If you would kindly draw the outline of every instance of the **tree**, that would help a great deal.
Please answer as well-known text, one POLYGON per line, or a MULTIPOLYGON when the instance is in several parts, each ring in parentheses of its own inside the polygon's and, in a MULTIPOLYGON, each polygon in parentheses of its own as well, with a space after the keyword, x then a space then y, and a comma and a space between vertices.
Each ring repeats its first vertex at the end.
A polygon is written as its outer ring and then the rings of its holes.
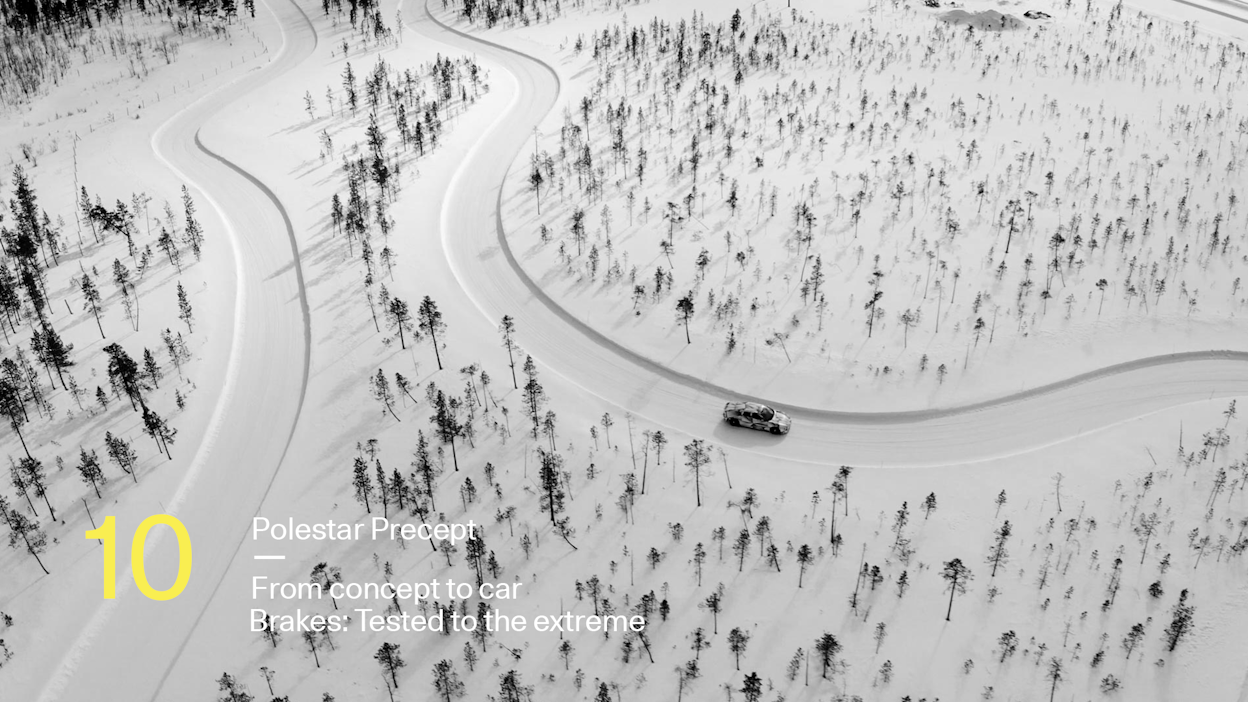
POLYGON ((801 588, 805 572, 812 560, 812 552, 809 546, 804 544, 798 548, 796 556, 799 566, 799 589, 801 588))
MULTIPOLYGON (((385 312, 389 327, 399 336, 402 350, 406 348, 405 341, 405 332, 414 332, 413 323, 407 303, 395 296, 387 306, 385 312)), ((420 336, 416 335, 415 340, 419 340, 420 336)))
MULTIPOLYGON (((44 500, 53 521, 56 521, 56 515, 49 498, 46 474, 41 462, 35 458, 28 456, 20 459, 17 465, 17 470, 21 474, 24 487, 33 490, 35 496, 44 500)), ((18 489, 23 489, 20 485, 18 489)))
POLYGON ((188 333, 193 333, 193 311, 185 291, 180 281, 177 284, 177 294, 179 313, 179 319, 183 321, 188 327, 188 333))
POLYGON ((936 510, 937 506, 937 501, 934 492, 928 495, 924 500, 922 507, 924 511, 926 520, 930 517, 930 513, 936 510))
POLYGON ((740 656, 744 654, 748 645, 750 635, 739 628, 733 628, 728 635, 728 640, 729 650, 733 653, 736 670, 740 671, 739 664, 740 656))
POLYGON ((695 652, 695 660, 700 659, 700 651, 711 647, 711 643, 705 635, 703 628, 699 627, 692 632, 692 638, 691 647, 695 652))
POLYGON ((519 389, 515 371, 514 351, 519 350, 514 340, 515 328, 514 319, 509 315, 504 315, 499 326, 499 330, 502 336, 504 348, 508 351, 509 366, 513 380, 513 388, 519 389))
POLYGON ((1016 651, 1019 644, 1018 635, 1012 630, 1004 632, 998 639, 997 642, 1001 650, 1001 654, 999 662, 1004 663, 1004 661, 1016 651))
POLYGON ((387 410, 396 420, 401 422, 393 410, 394 398, 389 381, 381 369, 378 369, 376 375, 372 377, 370 384, 370 389, 373 395, 383 406, 383 415, 387 410))
POLYGON ((992 572, 989 578, 994 578, 999 566, 1007 562, 1009 555, 1006 547, 1006 543, 1012 532, 1012 528, 1008 519, 994 532, 995 538, 991 547, 986 562, 992 565, 992 572))
POLYGON ((678 702, 683 699, 683 692, 692 686, 694 682, 700 677, 701 673, 697 660, 691 660, 686 662, 684 666, 679 666, 675 669, 678 675, 678 702))
POLYGON ((143 410, 143 418, 144 430, 157 444, 160 450, 164 452, 169 460, 173 460, 168 446, 175 442, 177 430, 169 426, 165 420, 145 406, 143 410))
POLYGON ((41 530, 36 522, 28 518, 19 511, 11 508, 4 496, 0 494, 0 515, 5 521, 9 529, 9 546, 17 549, 19 540, 28 554, 35 558, 40 567, 46 574, 51 574, 38 556, 46 551, 47 543, 46 534, 41 530))
POLYGON ((47 368, 55 370, 63 388, 66 386, 62 370, 75 364, 69 356, 73 349, 73 344, 66 344, 51 326, 44 323, 41 331, 36 331, 32 339, 32 349, 35 355, 47 368))
POLYGON ((130 443, 124 439, 115 436, 110 432, 106 432, 105 441, 107 452, 111 460, 124 472, 131 475, 133 480, 137 485, 137 453, 132 448, 130 443))
POLYGON ((417 313, 419 329, 430 336, 431 342, 434 348, 439 371, 443 368, 440 358, 438 335, 445 331, 445 324, 442 320, 442 315, 436 304, 429 296, 425 296, 421 303, 417 313))
POLYGON ((159 381, 163 376, 162 371, 151 350, 144 348, 144 368, 143 370, 145 378, 152 383, 154 387, 159 388, 159 381))
POLYGON ((950 621, 951 611, 955 593, 965 593, 967 584, 973 577, 972 573, 957 557, 944 563, 944 567, 941 574, 942 578, 947 581, 950 594, 950 599, 947 613, 946 621, 950 621))
POLYGON ((499 702, 525 702, 531 698, 533 687, 522 685, 521 674, 514 670, 510 670, 500 676, 499 691, 499 702))
POLYGON ((106 483, 106 478, 103 474, 99 464, 98 456, 94 450, 89 452, 84 448, 80 448, 80 460, 77 468, 84 483, 91 485, 97 495, 97 499, 101 497, 99 489, 100 485, 106 483))
POLYGON ((542 492, 541 505, 542 509, 549 512, 552 524, 557 523, 557 515, 563 512, 565 496, 562 487, 562 471, 563 459, 559 454, 538 448, 540 464, 539 473, 539 482, 542 492))
MULTIPOLYGON (((465 685, 459 678, 451 661, 446 658, 436 663, 433 668, 434 684, 435 691, 441 696, 443 702, 450 702, 454 698, 462 697, 465 692, 465 685)), ((478 626, 484 626, 483 622, 478 626)))
POLYGON ((717 617, 722 609, 722 596, 718 589, 706 597, 701 606, 710 611, 713 615, 713 633, 717 635, 717 617))
POLYGON ((382 669, 384 675, 388 675, 396 689, 399 687, 397 683, 397 670, 407 665, 400 655, 400 645, 384 642, 373 656, 382 669))
POLYGON ((1122 646, 1126 653, 1126 658, 1129 660, 1133 652, 1143 640, 1146 632, 1143 623, 1135 623, 1122 640, 1122 646))
POLYGON ((1182 589, 1178 601, 1171 611, 1172 620, 1163 633, 1168 652, 1173 652, 1182 639, 1186 637, 1194 625, 1195 606, 1187 604, 1188 589, 1182 589))
POLYGON ((370 475, 369 476, 368 466, 363 457, 358 456, 354 459, 353 470, 353 486, 356 499, 366 507, 366 512, 371 514, 371 510, 370 499, 374 493, 374 489, 370 475))
POLYGON ((454 398, 448 399, 441 390, 437 390, 434 396, 434 412, 429 421, 435 426, 436 435, 444 443, 449 443, 452 451, 454 469, 458 473, 457 455, 454 439, 462 433, 463 427, 458 418, 455 410, 456 402, 454 398))
POLYGON ((760 702, 763 692, 763 685, 761 680, 757 673, 751 672, 744 677, 743 686, 739 691, 743 694, 745 702, 760 702))
POLYGON ((700 439, 695 439, 690 443, 684 446, 684 450, 686 458, 686 464, 695 479, 696 506, 701 507, 700 494, 700 479, 705 467, 711 460, 709 451, 704 441, 700 439))
POLYGON ((423 494, 429 498, 431 508, 436 510, 435 493, 435 486, 434 482, 438 474, 437 466, 431 461, 428 449, 428 443, 422 431, 418 430, 417 444, 411 465, 415 469, 414 480, 419 480, 423 485, 423 494))
POLYGON ((687 344, 691 343, 689 328, 689 321, 694 312, 693 293, 689 292, 679 299, 676 304, 676 309, 678 314, 678 318, 683 322, 686 333, 687 344))
POLYGON ((1142 543, 1142 553, 1140 562, 1142 565, 1147 555, 1147 550, 1152 537, 1156 532, 1160 525, 1160 519, 1156 512, 1140 515, 1138 524, 1134 527, 1134 531, 1140 539, 1142 543))
POLYGON ((1058 682, 1062 680, 1063 666, 1062 660, 1057 657, 1051 657, 1046 676, 1051 682, 1051 691, 1050 702, 1053 702, 1058 682))
POLYGON ((544 390, 538 381, 536 367, 532 357, 527 355, 523 368, 527 380, 523 390, 525 401, 526 412, 533 423, 532 435, 534 440, 538 439, 542 416, 542 410, 546 397, 544 390))
MULTIPOLYGON (((0 412, 9 422, 10 427, 18 437, 27 456, 31 455, 25 442, 21 429, 28 420, 21 386, 15 383, 10 377, 10 372, 6 371, 0 379, 0 412)), ((16 371, 16 365, 9 359, 4 359, 4 364, 16 371)))
POLYGON ((245 687, 232 676, 227 673, 223 673, 222 677, 216 681, 219 687, 219 692, 223 693, 218 699, 219 702, 253 702, 254 697, 247 692, 245 687))
POLYGON ((841 645, 834 635, 826 632, 816 640, 815 650, 818 655, 821 666, 821 678, 827 679, 828 669, 834 665, 836 656, 838 655, 841 649, 841 645))
POLYGON ((144 407, 143 392, 150 389, 138 365, 125 351, 120 345, 113 343, 103 348, 108 358, 107 374, 113 389, 119 394, 124 394, 131 400, 133 410, 138 411, 140 405, 144 407))
POLYGON ((314 656, 314 661, 318 669, 320 668, 319 661, 319 656, 317 652, 319 641, 316 631, 308 629, 302 632, 301 637, 305 644, 307 645, 314 656))
POLYGON ((103 331, 100 316, 103 306, 101 302, 101 295, 90 275, 84 272, 80 282, 80 289, 83 295, 84 301, 83 310, 91 312, 97 322, 97 327, 101 334, 102 339, 107 337, 103 331))
POLYGON ((746 529, 741 529, 733 545, 733 553, 738 557, 739 563, 739 572, 743 571, 743 562, 748 551, 751 540, 750 532, 746 529))

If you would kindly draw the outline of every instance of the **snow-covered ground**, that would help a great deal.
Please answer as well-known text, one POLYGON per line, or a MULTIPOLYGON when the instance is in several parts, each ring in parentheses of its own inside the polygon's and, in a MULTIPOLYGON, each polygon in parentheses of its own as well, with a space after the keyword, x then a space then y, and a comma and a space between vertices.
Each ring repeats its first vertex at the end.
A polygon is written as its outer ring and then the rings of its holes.
MULTIPOLYGON (((509 168, 522 179, 534 125, 579 103, 577 71, 590 63, 566 51, 575 34, 610 25, 620 15, 585 4, 541 27, 483 30, 409 0, 378 8, 391 36, 379 43, 311 4, 274 1, 245 24, 255 61, 230 70, 230 53, 208 42, 195 66, 226 65, 192 93, 150 102, 160 71, 115 99, 146 99, 141 118, 104 127, 93 151, 79 141, 79 180, 108 201, 140 186, 92 186, 119 165, 176 206, 182 183, 193 189, 208 238, 204 261, 187 270, 197 281, 194 380, 171 463, 145 458, 138 485, 122 485, 114 469, 105 501, 89 501, 94 515, 115 514, 124 535, 146 514, 168 511, 188 525, 197 554, 189 587, 173 602, 151 602, 124 584, 116 601, 100 605, 98 548, 80 537, 87 515, 69 509, 48 529, 47 577, 18 549, 1 555, 0 610, 15 618, 0 634, 14 655, 0 669, 0 687, 16 699, 214 699, 224 670, 258 698, 363 700, 434 698, 430 669, 449 659, 472 698, 501 697, 500 676, 514 668, 535 699, 597 699, 601 681, 612 699, 735 697, 752 670, 763 680, 763 699, 1039 699, 1051 692, 1053 659, 1062 665, 1055 691, 1063 699, 1234 699, 1241 694, 1246 592, 1241 570, 1244 428, 1227 403, 1248 393, 1233 301, 1154 325, 1123 301, 1089 339, 1097 351, 1037 358, 1073 344, 1069 328, 1017 339, 1011 352, 988 356, 934 390, 917 381, 842 382, 833 403, 774 372, 708 371, 720 352, 710 344, 672 358, 674 301, 654 302, 633 334, 599 324, 616 302, 563 289, 535 269, 508 218, 533 204, 522 183, 499 189, 509 168), (312 649, 294 632, 274 644, 247 630, 249 609, 333 611, 328 602, 251 600, 253 575, 303 583, 318 561, 340 567, 346 581, 472 579, 465 553, 434 553, 425 543, 256 543, 246 534, 253 514, 279 521, 356 521, 368 516, 352 495, 351 464, 360 455, 408 475, 418 428, 442 467, 429 520, 486 524, 485 541, 500 570, 488 580, 524 583, 519 601, 496 603, 506 614, 594 613, 595 603, 577 592, 594 577, 617 613, 631 613, 650 590, 671 612, 651 612, 647 638, 571 633, 566 657, 557 634, 497 633, 471 668, 463 656, 467 635, 343 633, 312 649), (331 198, 348 199, 343 159, 369 156, 368 109, 345 115, 344 69, 350 62, 365 104, 365 78, 423 71, 444 58, 462 71, 444 105, 438 145, 400 144, 394 103, 382 96, 377 109, 384 161, 397 171, 386 224, 351 238, 332 221, 331 198), (807 405, 787 438, 730 430, 717 421, 724 396, 718 385, 807 405), (519 365, 529 353, 548 400, 550 433, 533 430, 497 328, 504 314, 516 320, 519 365), (427 339, 398 342, 380 306, 385 298, 436 302, 446 324, 438 354, 427 339), (540 501, 537 448, 560 452, 569 534, 560 539, 540 501), (426 391, 432 386, 458 398, 474 432, 457 438, 455 459, 435 437, 426 391), (1196 627, 1169 653, 1162 637, 1184 588, 1196 627), (391 691, 373 656, 383 642, 398 643, 406 663, 391 691), (369 391, 378 370, 413 383, 387 410, 369 391), (984 557, 1004 519, 1012 525, 1008 560, 993 577, 984 557), (975 578, 951 602, 940 570, 958 557, 975 578), (694 479, 683 451, 696 438, 720 448, 694 479), (843 648, 825 681, 813 646, 826 632, 843 648), (734 628, 749 636, 737 666, 727 641, 734 628), (1137 622, 1145 634, 1129 657, 1121 642, 1137 622), (1000 636, 1016 633, 1018 652, 1003 657, 1000 636), (812 548, 800 590, 797 549, 812 548), (704 606, 722 582, 722 612, 704 606), (1140 518, 1158 515, 1145 547, 1140 518), (739 558, 732 547, 743 527, 750 538, 739 558), (519 48, 557 68, 477 38, 519 48), (629 473, 646 489, 628 499, 629 473), (832 510, 839 551, 829 547, 832 510), (1169 352, 1229 352, 1156 358, 1169 352), (255 561, 279 550, 285 561, 255 561)), ((53 504, 85 497, 67 448, 134 420, 116 408, 64 431, 49 427, 30 447, 49 464, 63 450, 68 466, 53 482, 53 504)), ((72 215, 63 142, 31 172, 45 207, 72 215)), ((655 14, 686 19, 697 2, 618 7, 640 28, 655 14)), ((148 540, 153 584, 172 580, 172 538, 148 540)), ((80 311, 71 335, 82 366, 104 368, 80 311)), ((849 5, 843 26, 924 11, 849 5)), ((899 352, 892 308, 876 351, 899 352)), ((988 222, 972 226, 966 214, 968 250, 992 235, 988 222)), ((756 255, 780 257, 780 239, 759 233, 756 255)), ((47 132, 36 120, 5 147, 47 132)), ((707 21, 725 21, 730 9, 705 7, 707 21)), ((437 90, 412 79, 425 106, 437 90)), ((1200 285, 1227 285, 1226 274, 1208 275, 1200 285)), ((176 322, 176 309, 143 311, 176 322)))

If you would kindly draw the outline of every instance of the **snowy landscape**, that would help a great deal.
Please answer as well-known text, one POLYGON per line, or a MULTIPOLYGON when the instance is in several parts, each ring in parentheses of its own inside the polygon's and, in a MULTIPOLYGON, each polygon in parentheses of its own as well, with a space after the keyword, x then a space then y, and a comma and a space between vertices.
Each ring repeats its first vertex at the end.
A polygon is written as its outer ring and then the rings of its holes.
POLYGON ((0 701, 716 700, 1207 700, 1248 701, 1248 574, 1248 336, 1244 335, 1248 162, 1248 6, 1235 0, 844 0, 768 0, 737 6, 700 0, 143 0, 121 3, 0 3, 0 194, 0 402, 8 467, 0 496, 0 701))

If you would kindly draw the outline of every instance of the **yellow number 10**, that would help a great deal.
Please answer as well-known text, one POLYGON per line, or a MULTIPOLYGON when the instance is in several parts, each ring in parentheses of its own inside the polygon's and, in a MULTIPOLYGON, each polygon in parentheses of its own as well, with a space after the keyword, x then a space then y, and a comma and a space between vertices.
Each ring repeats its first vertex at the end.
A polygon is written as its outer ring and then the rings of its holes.
MULTIPOLYGON (((175 517, 165 514, 150 516, 140 524, 133 537, 131 551, 131 566, 135 582, 141 592, 150 599, 160 601, 170 600, 177 597, 187 586, 192 566, 192 547, 189 535, 184 525, 175 517), (144 549, 147 535, 152 528, 162 524, 170 527, 177 537, 179 550, 179 565, 176 580, 170 588, 165 590, 156 590, 149 583, 146 575, 144 549)), ((114 599, 116 594, 116 528, 115 517, 108 516, 100 528, 86 531, 85 538, 102 540, 104 548, 104 560, 103 587, 104 599, 114 599)))

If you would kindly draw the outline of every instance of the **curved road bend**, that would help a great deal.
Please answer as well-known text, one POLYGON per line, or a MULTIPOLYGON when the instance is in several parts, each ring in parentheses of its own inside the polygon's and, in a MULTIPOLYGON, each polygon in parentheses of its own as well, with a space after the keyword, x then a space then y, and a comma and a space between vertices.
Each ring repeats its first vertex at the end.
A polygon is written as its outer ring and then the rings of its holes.
POLYGON ((517 97, 461 164, 443 207, 442 243, 451 266, 465 292, 494 324, 506 313, 517 319, 520 342, 541 364, 600 397, 656 423, 747 450, 799 461, 869 465, 932 465, 988 459, 1027 451, 1180 404, 1248 394, 1248 352, 1216 351, 1156 356, 1105 368, 1042 387, 970 405, 910 412, 863 413, 795 407, 772 401, 795 417, 794 432, 785 438, 728 428, 718 421, 724 401, 737 395, 728 389, 671 370, 611 340, 555 303, 524 273, 509 248, 501 222, 501 186, 514 159, 559 97, 560 81, 550 66, 518 51, 449 27, 432 14, 426 1, 424 7, 405 10, 411 28, 424 36, 477 54, 503 67, 518 84, 517 97))
MULTIPOLYGON (((293 230, 280 202, 267 187, 200 142, 200 129, 238 98, 271 82, 312 54, 318 39, 306 14, 291 0, 278 0, 268 5, 283 29, 283 47, 270 63, 192 104, 160 128, 152 139, 155 150, 181 180, 199 188, 228 225, 237 277, 234 337, 224 388, 201 447, 168 508, 195 537, 193 575, 182 595, 169 602, 148 601, 125 577, 116 600, 101 606, 62 660, 57 674, 46 685, 40 700, 91 700, 107 689, 111 699, 152 700, 228 568, 283 459, 299 415, 307 383, 310 339, 309 317, 293 230)), ((118 525, 118 568, 127 568, 132 525, 118 525)), ((155 557, 148 578, 160 588, 173 581, 173 573, 157 570, 155 557)), ((176 541, 167 534, 150 549, 172 554, 176 541)))

